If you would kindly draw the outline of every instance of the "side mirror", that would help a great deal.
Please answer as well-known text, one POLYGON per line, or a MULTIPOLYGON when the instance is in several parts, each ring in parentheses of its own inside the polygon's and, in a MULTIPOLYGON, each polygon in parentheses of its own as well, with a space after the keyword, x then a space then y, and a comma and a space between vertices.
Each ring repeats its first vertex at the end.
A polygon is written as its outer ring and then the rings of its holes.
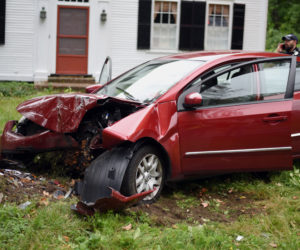
POLYGON ((101 84, 96 84, 88 86, 85 88, 85 92, 87 93, 91 93, 95 91, 96 90, 98 90, 102 88, 104 86, 101 84))
POLYGON ((186 95, 184 101, 183 106, 186 108, 193 108, 201 106, 203 101, 202 96, 200 93, 196 92, 192 92, 192 93, 186 95))

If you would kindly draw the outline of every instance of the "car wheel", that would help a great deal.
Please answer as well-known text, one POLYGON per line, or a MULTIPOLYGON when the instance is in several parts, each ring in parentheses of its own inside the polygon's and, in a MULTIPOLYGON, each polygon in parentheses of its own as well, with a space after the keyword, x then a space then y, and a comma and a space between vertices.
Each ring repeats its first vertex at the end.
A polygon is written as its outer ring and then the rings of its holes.
POLYGON ((143 203, 151 203, 157 200, 160 194, 164 184, 165 176, 164 160, 159 151, 155 147, 151 146, 143 146, 137 151, 136 151, 131 160, 125 174, 122 186, 121 192, 126 195, 132 195, 138 193, 155 189, 153 192, 143 199, 143 203))

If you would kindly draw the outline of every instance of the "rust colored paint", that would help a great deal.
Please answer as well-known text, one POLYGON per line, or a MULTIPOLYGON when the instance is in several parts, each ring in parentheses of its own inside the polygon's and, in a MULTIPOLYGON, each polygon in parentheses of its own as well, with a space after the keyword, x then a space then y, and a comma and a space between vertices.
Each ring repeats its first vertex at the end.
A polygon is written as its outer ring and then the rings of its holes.
POLYGON ((121 194, 117 191, 112 188, 111 187, 112 192, 111 197, 107 197, 98 199, 95 203, 91 204, 86 204, 82 202, 78 202, 72 209, 77 212, 83 215, 90 216, 94 215, 95 212, 106 212, 109 210, 119 211, 126 208, 136 204, 143 199, 148 195, 154 191, 155 190, 152 190, 132 195, 132 196, 127 197, 121 194))
POLYGON ((98 99, 102 99, 107 97, 95 96, 96 95, 79 94, 61 94, 59 95, 53 95, 35 98, 24 102, 17 107, 17 111, 30 120, 36 123, 41 126, 53 131, 61 133, 67 133, 74 132, 78 127, 82 119, 88 110, 96 106, 98 99))
POLYGON ((56 54, 56 73, 59 74, 87 74, 88 64, 88 48, 89 26, 89 7, 75 6, 58 6, 57 34, 57 38, 56 47, 57 45, 56 54), (68 35, 60 34, 60 11, 63 9, 80 9, 87 10, 87 15, 86 34, 84 35, 68 35), (85 39, 86 44, 85 49, 85 54, 83 55, 72 55, 60 54, 59 51, 59 42, 60 38, 79 39, 85 39))

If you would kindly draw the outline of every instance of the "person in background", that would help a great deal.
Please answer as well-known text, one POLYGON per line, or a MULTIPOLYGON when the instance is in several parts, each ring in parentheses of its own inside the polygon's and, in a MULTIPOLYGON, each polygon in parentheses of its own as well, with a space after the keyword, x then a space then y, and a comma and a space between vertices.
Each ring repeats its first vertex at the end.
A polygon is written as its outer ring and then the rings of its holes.
POLYGON ((292 34, 289 34, 283 37, 282 36, 282 41, 283 39, 284 43, 279 43, 277 48, 276 51, 278 53, 283 53, 298 56, 300 56, 300 52, 298 48, 297 47, 298 39, 296 35, 292 34))

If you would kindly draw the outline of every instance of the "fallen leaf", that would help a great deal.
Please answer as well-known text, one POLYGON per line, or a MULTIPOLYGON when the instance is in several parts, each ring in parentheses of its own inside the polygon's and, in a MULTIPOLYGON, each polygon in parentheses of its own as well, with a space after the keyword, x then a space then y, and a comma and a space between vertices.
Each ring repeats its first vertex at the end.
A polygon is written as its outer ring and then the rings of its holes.
POLYGON ((298 231, 297 236, 300 236, 300 232, 299 233, 298 231))
POLYGON ((218 199, 216 199, 216 202, 221 203, 223 203, 223 201, 218 199))
POLYGON ((280 183, 278 183, 274 184, 280 187, 283 185, 280 183))
POLYGON ((207 192, 209 190, 206 188, 202 188, 201 191, 203 193, 207 192))
POLYGON ((128 231, 132 229, 132 224, 128 224, 127 226, 123 226, 122 229, 128 231))
POLYGON ((72 179, 70 185, 73 186, 74 186, 76 181, 74 180, 76 179, 72 179))
POLYGON ((178 227, 175 223, 172 227, 174 229, 178 229, 178 227))
POLYGON ((209 206, 209 203, 207 202, 202 202, 201 205, 205 208, 209 206))
POLYGON ((296 200, 299 198, 297 196, 293 196, 293 199, 296 200))
POLYGON ((40 201, 39 203, 42 205, 47 206, 49 205, 49 200, 48 202, 47 198, 43 197, 40 201))
POLYGON ((246 199, 246 197, 244 196, 240 196, 240 199, 246 199))
POLYGON ((43 191, 43 195, 47 197, 51 196, 50 195, 47 191, 43 191))
POLYGON ((1 203, 4 196, 3 193, 0 193, 0 203, 1 203))
POLYGON ((67 242, 69 242, 69 237, 67 236, 63 236, 64 240, 67 242))
POLYGON ((277 248, 277 244, 274 243, 270 243, 269 245, 274 248, 277 248))

